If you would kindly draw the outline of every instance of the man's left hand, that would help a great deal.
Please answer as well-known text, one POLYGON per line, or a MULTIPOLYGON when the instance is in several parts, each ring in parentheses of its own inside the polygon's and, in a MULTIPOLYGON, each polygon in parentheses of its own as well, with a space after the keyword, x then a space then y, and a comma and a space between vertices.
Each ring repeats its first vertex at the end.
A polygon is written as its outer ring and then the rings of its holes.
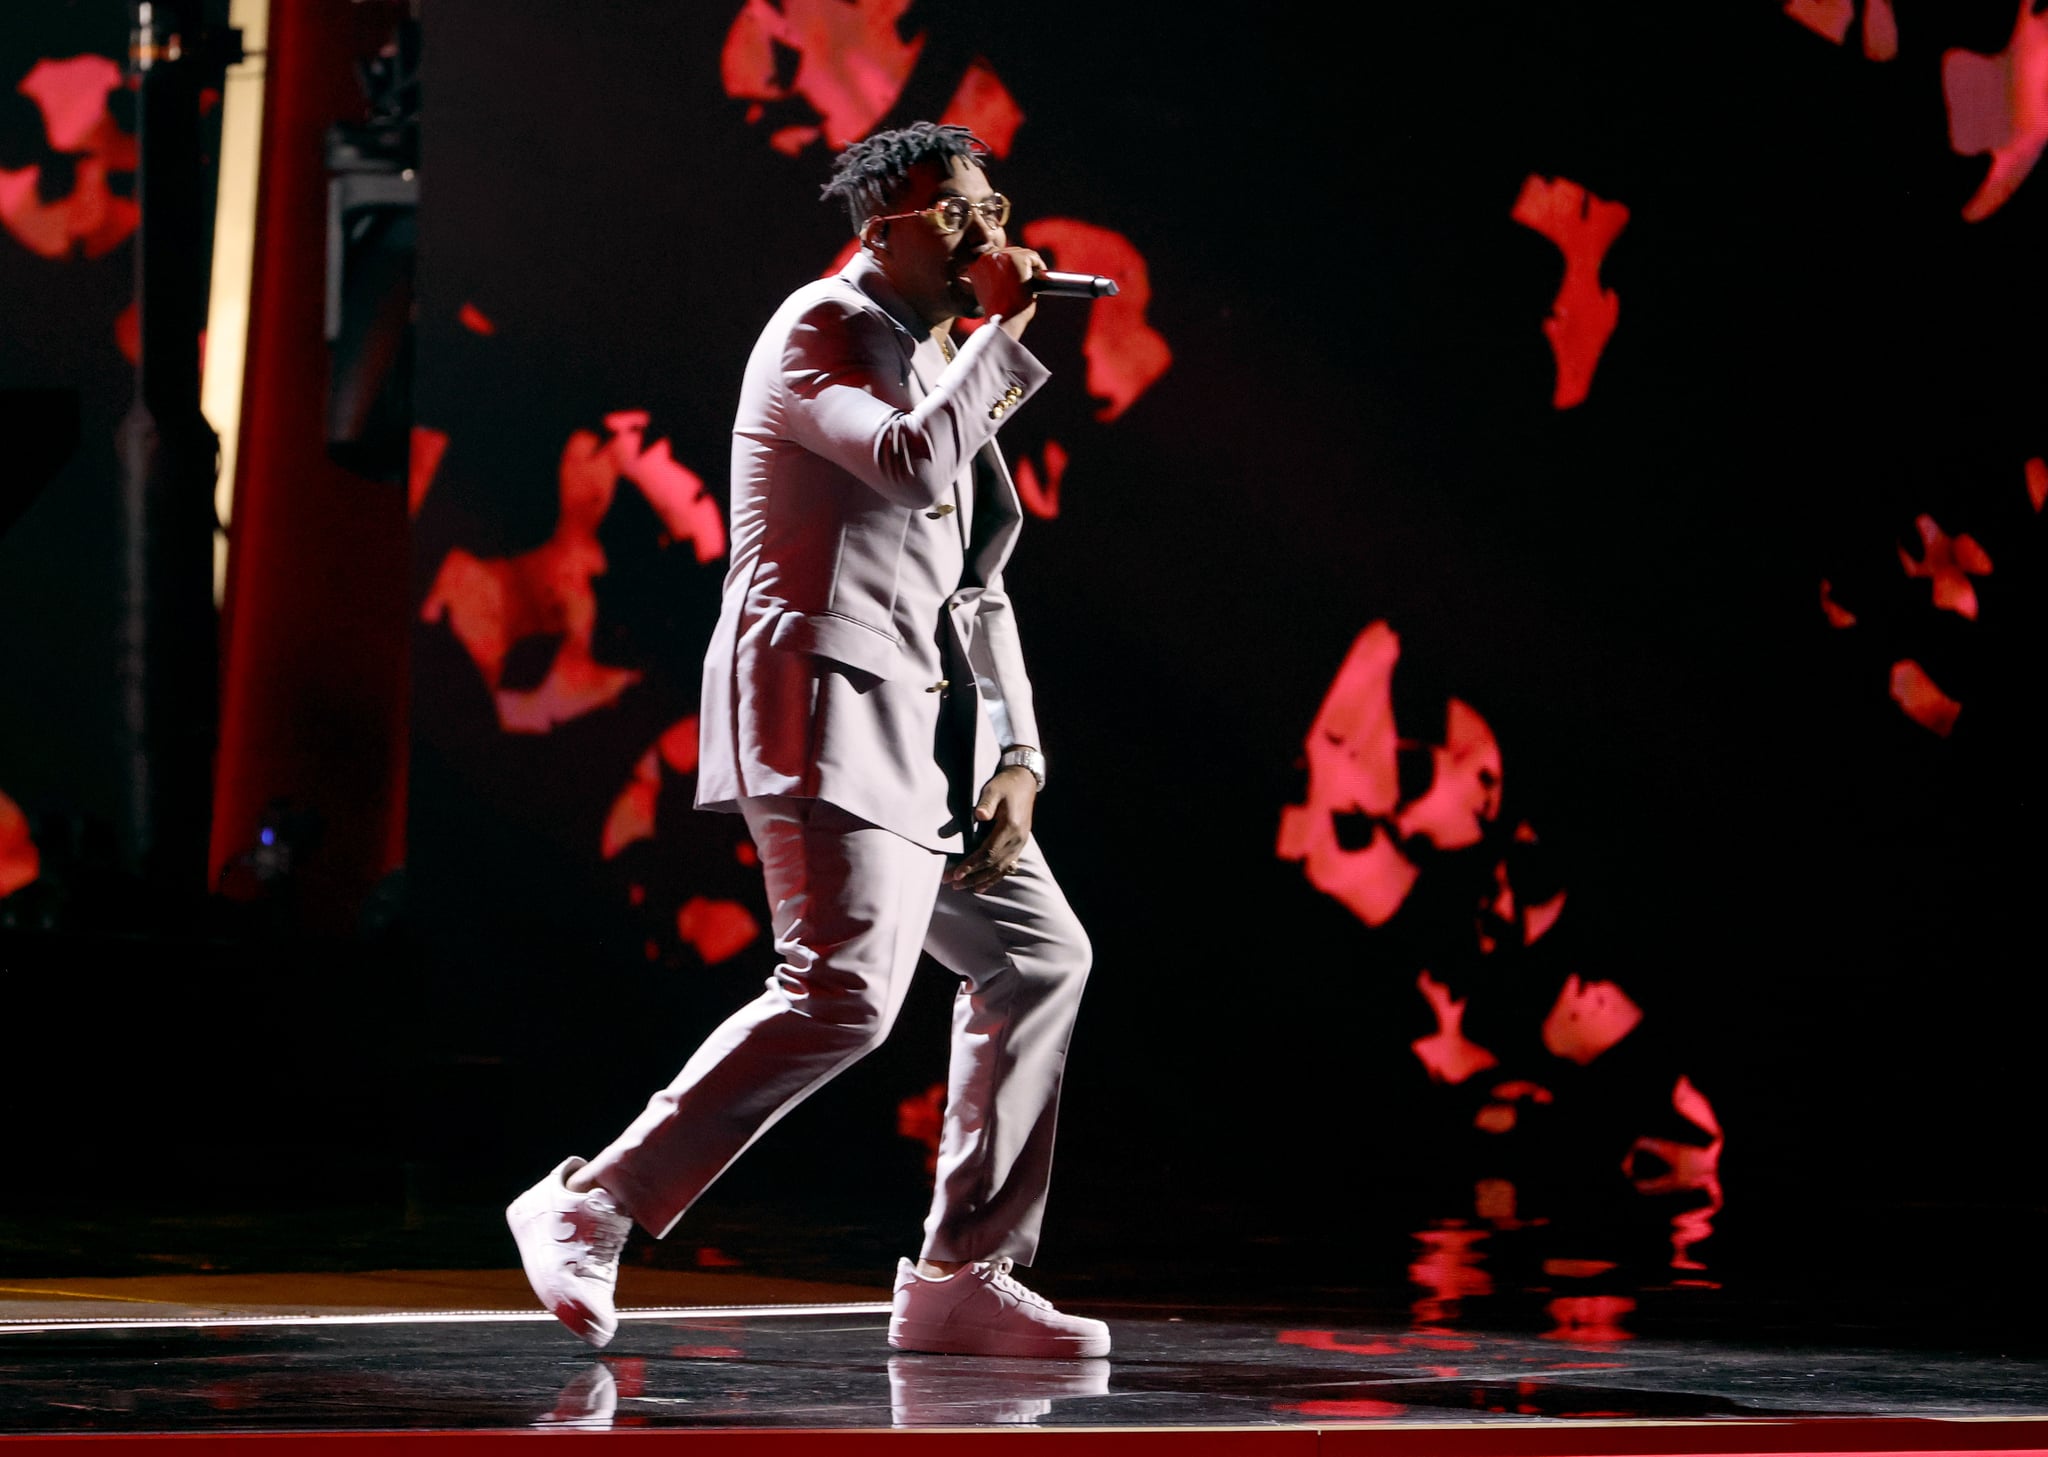
POLYGON ((1027 768, 1013 767, 1000 770, 987 782, 972 816, 977 825, 985 827, 976 847, 945 873, 946 883, 973 893, 989 889, 1014 872, 1030 831, 1038 783, 1027 768))

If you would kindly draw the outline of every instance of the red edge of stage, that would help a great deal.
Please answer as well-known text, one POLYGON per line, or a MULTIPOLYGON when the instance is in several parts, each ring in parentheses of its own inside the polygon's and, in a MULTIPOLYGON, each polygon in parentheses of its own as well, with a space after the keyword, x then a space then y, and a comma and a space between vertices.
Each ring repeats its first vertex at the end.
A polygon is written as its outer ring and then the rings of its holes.
POLYGON ((2048 1420, 1867 1420, 1816 1418, 1796 1421, 1633 1422, 1327 1427, 1096 1429, 935 1428, 912 1430, 563 1430, 100 1434, 0 1437, 6 1457, 138 1451, 153 1447, 223 1444, 237 1457, 386 1457, 395 1452, 486 1454, 533 1450, 525 1444, 544 1438, 555 1452, 595 1451, 601 1444, 626 1442, 643 1455, 672 1450, 698 1457, 776 1457, 783 1453, 901 1453, 909 1443, 930 1452, 1012 1451, 1020 1440, 1053 1457, 1090 1457, 1094 1453, 1147 1454, 1154 1457, 1593 1457, 1738 1457, 1742 1454, 1794 1457, 1868 1453, 1894 1457, 2008 1457, 2048 1451, 2048 1420))

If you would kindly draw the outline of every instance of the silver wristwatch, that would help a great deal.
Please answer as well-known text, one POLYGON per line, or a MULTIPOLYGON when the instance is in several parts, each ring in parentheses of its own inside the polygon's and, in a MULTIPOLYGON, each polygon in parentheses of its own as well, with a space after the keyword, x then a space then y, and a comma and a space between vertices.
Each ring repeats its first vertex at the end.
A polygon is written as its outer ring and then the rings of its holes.
POLYGON ((1046 781, 1046 756, 1039 750, 1032 747, 1015 747, 1003 751, 1000 760, 1000 768, 1024 767, 1032 774, 1040 791, 1044 789, 1046 781))

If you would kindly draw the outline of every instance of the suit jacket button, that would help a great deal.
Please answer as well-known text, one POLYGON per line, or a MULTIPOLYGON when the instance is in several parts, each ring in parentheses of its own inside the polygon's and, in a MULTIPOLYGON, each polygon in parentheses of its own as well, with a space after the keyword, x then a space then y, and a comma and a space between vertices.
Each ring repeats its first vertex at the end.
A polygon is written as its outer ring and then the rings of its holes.
POLYGON ((1007 405, 1003 402, 998 402, 990 409, 990 417, 994 419, 1000 419, 1005 412, 1007 405))
POLYGON ((934 509, 926 513, 930 519, 940 519, 954 511, 956 507, 951 503, 941 503, 934 509))
POLYGON ((1020 386, 1012 385, 1005 393, 1005 400, 1010 403, 1014 403, 1022 397, 1023 392, 1020 386))
POLYGON ((928 688, 926 691, 931 692, 945 692, 950 686, 950 681, 942 678, 928 688))

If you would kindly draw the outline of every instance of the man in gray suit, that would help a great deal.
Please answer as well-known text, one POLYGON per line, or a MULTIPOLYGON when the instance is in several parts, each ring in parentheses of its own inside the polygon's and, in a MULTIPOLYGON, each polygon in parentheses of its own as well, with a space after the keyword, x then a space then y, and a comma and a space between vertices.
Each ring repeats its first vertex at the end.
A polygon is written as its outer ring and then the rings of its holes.
POLYGON ((840 273, 797 290, 769 321, 747 364, 733 434, 730 570, 703 677, 698 805, 743 813, 760 853, 780 963, 762 995, 720 1026, 632 1125, 590 1163, 570 1157, 507 1210, 530 1279, 544 1304, 594 1346, 612 1338, 618 1252, 634 1219, 659 1238, 746 1147, 803 1098, 886 1038, 922 951, 960 976, 936 1185, 920 1260, 899 1262, 889 1342, 900 1350, 1095 1358, 1110 1349, 1106 1325, 1059 1312, 1010 1273, 1036 1253, 1066 1049, 1090 959, 1088 942, 1029 832, 1046 769, 1004 571, 1023 513, 994 436, 1048 376, 1020 341, 1035 312, 1029 282, 1043 260, 1006 240, 1009 206, 984 175, 985 147, 963 128, 919 123, 856 143, 839 157, 824 196, 845 203, 863 247, 840 273), (950 332, 961 317, 985 320, 955 350, 950 332))

